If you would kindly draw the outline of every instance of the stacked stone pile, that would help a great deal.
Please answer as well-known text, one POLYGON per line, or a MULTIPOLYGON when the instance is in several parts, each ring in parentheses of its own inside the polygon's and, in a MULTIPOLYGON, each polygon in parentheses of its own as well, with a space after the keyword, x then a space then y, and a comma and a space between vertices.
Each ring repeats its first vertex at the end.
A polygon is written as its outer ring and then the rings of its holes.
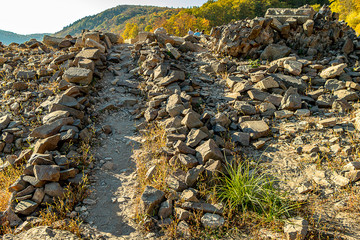
POLYGON ((346 55, 348 61, 353 61, 358 60, 357 51, 360 50, 360 43, 357 38, 355 33, 344 21, 338 21, 339 15, 330 11, 329 7, 325 6, 316 13, 311 7, 305 6, 298 9, 269 9, 263 19, 262 17, 249 20, 242 20, 222 26, 214 28, 211 33, 212 38, 209 39, 209 48, 214 51, 227 55, 244 58, 249 57, 253 59, 259 58, 267 60, 274 60, 278 58, 284 57, 292 53, 298 54, 315 60, 317 56, 324 57, 329 57, 338 54, 346 55))
POLYGON ((110 33, 84 31, 81 36, 60 38, 45 36, 42 42, 31 40, 23 44, 11 44, 0 49, 2 93, 1 104, 2 116, 0 120, 0 129, 1 133, 0 146, 1 156, 5 159, 0 167, 0 171, 5 170, 9 165, 24 166, 24 173, 8 188, 12 194, 8 209, 1 214, 2 221, 9 221, 11 226, 21 225, 19 231, 27 228, 31 225, 29 221, 22 222, 28 215, 37 216, 39 209, 47 203, 52 203, 56 197, 63 197, 67 184, 81 184, 84 172, 79 172, 81 154, 80 143, 88 141, 92 134, 90 127, 92 123, 92 107, 94 103, 91 84, 94 79, 101 79, 103 70, 107 68, 108 62, 119 62, 119 57, 116 53, 108 54, 113 44, 117 44, 120 36, 110 33))

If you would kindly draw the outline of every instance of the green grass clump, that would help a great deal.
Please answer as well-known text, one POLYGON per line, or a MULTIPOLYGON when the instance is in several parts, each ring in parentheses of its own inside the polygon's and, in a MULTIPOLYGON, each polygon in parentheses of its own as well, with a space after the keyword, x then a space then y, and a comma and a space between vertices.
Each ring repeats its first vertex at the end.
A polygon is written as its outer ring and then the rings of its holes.
POLYGON ((290 217, 290 211, 297 207, 295 204, 291 204, 289 200, 286 199, 284 194, 279 192, 274 186, 274 180, 265 174, 260 172, 258 166, 252 167, 248 161, 226 166, 226 172, 222 174, 219 178, 220 183, 217 187, 218 198, 228 207, 232 210, 243 211, 243 212, 252 211, 265 218, 266 221, 271 221, 279 219, 283 216, 290 217))

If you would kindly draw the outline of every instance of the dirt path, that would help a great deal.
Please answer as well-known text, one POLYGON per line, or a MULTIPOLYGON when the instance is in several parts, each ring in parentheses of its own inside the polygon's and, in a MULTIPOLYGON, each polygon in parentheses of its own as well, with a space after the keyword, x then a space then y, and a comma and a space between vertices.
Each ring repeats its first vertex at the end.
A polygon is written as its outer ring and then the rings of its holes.
MULTIPOLYGON (((130 51, 127 46, 116 51, 121 54, 121 62, 113 67, 119 76, 117 78, 112 72, 107 72, 100 84, 102 88, 98 93, 99 104, 96 105, 96 110, 100 112, 98 128, 110 125, 112 133, 108 134, 102 133, 98 135, 98 146, 95 147, 95 165, 91 179, 93 182, 91 188, 92 192, 90 199, 95 200, 95 204, 89 204, 88 209, 89 214, 86 220, 92 228, 96 228, 99 235, 106 239, 143 239, 136 230, 131 218, 133 214, 134 187, 136 183, 135 178, 135 164, 132 158, 132 150, 137 147, 135 128, 135 122, 129 112, 131 108, 127 102, 123 107, 124 99, 135 99, 134 95, 128 93, 124 87, 112 83, 116 79, 121 81, 127 79, 132 75, 128 73, 127 65, 131 64, 130 51), (111 106, 117 110, 107 110, 101 111, 106 106, 111 106)), ((131 106, 134 101, 130 101, 131 106)))

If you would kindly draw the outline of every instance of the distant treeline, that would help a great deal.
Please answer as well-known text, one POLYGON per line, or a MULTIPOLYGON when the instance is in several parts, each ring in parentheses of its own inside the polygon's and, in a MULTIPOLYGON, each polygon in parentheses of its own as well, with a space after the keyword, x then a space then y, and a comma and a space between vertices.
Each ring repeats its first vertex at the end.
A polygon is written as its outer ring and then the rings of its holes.
MULTIPOLYGON (((248 18, 253 18, 257 16, 263 16, 268 8, 273 7, 299 7, 308 4, 319 8, 324 4, 329 4, 329 0, 233 0, 209 0, 200 7, 184 8, 168 8, 145 6, 137 6, 123 5, 112 8, 96 15, 83 18, 66 27, 56 35, 63 36, 67 34, 74 35, 80 33, 82 29, 91 29, 121 33, 124 38, 133 38, 137 35, 139 31, 152 31, 159 27, 163 27, 171 34, 182 36, 186 34, 189 28, 204 30, 208 32, 214 26, 226 24, 234 20, 238 20, 248 18)), ((360 0, 335 0, 336 2, 351 1, 355 2, 360 0)))

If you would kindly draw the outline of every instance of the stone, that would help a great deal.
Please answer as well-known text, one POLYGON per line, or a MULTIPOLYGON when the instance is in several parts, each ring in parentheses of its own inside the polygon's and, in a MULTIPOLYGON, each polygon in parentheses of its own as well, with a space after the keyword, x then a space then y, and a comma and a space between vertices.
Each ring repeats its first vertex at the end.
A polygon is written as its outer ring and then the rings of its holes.
POLYGON ((70 178, 74 178, 78 173, 80 171, 76 168, 71 168, 69 169, 68 169, 60 171, 60 179, 61 181, 66 180, 70 178))
POLYGON ((281 45, 275 44, 269 44, 261 54, 260 57, 261 60, 274 60, 288 56, 291 52, 291 50, 289 47, 281 45))
POLYGON ((334 117, 332 118, 322 119, 324 120, 319 121, 319 124, 323 126, 324 127, 332 127, 336 125, 337 121, 338 120, 334 117))
POLYGON ((241 123, 240 126, 243 132, 248 133, 249 133, 251 138, 253 139, 257 139, 261 137, 265 137, 269 135, 270 133, 270 129, 269 127, 265 122, 261 120, 262 121, 246 121, 241 123))
POLYGON ((324 86, 324 88, 330 91, 334 91, 338 90, 343 89, 346 87, 344 82, 341 81, 336 79, 331 79, 327 80, 324 86))
POLYGON ((329 67, 323 70, 320 74, 321 77, 326 79, 333 78, 334 78, 341 75, 344 71, 344 70, 347 66, 347 64, 345 63, 329 67))
POLYGON ((293 75, 298 76, 301 74, 303 65, 301 62, 291 60, 288 60, 284 61, 284 67, 289 73, 293 75))
POLYGON ((57 120, 62 118, 66 118, 69 117, 70 113, 68 111, 64 111, 60 110, 59 111, 55 111, 48 114, 44 116, 42 120, 43 124, 49 124, 57 120))
POLYGON ((339 90, 334 92, 334 96, 338 98, 337 99, 341 100, 342 99, 346 100, 347 101, 357 101, 359 98, 358 94, 354 91, 350 90, 348 90, 342 89, 344 90, 339 90))
POLYGON ((236 132, 232 134, 231 137, 232 142, 237 143, 239 143, 244 146, 249 146, 250 144, 250 135, 249 133, 241 132, 236 132))
POLYGON ((34 168, 34 174, 36 178, 37 179, 41 181, 59 181, 60 177, 60 167, 56 165, 35 165, 34 168))
POLYGON ((162 86, 166 86, 172 83, 176 82, 180 80, 182 81, 185 80, 185 72, 176 70, 174 70, 169 73, 171 74, 167 76, 162 78, 159 78, 159 85, 162 86))
POLYGON ((178 60, 181 56, 181 55, 178 50, 171 45, 171 43, 167 43, 166 45, 166 49, 173 55, 176 60, 178 60))
POLYGON ((281 111, 276 111, 274 112, 275 118, 280 119, 288 118, 293 116, 294 114, 294 112, 287 110, 279 110, 281 111))
POLYGON ((353 39, 347 38, 342 48, 342 52, 346 53, 344 54, 349 54, 353 52, 354 50, 354 44, 352 40, 353 39))
POLYGON ((179 153, 178 158, 181 164, 188 168, 191 168, 199 164, 199 163, 195 156, 188 154, 190 155, 180 154, 179 153))
POLYGON ((46 181, 41 181, 37 179, 36 178, 36 177, 26 175, 22 177, 22 180, 29 183, 33 186, 37 188, 42 187, 45 185, 46 181))
POLYGON ((266 92, 256 89, 251 90, 247 91, 247 93, 251 99, 255 100, 264 101, 270 94, 266 92))
POLYGON ((181 200, 187 202, 199 202, 198 198, 196 196, 196 191, 195 191, 192 189, 188 189, 184 190, 181 194, 181 200))
POLYGON ((360 170, 351 170, 345 173, 345 177, 349 179, 351 183, 352 182, 355 182, 359 180, 360 178, 360 170))
POLYGON ((305 92, 307 88, 307 84, 300 78, 295 78, 297 77, 281 74, 272 74, 272 75, 278 82, 282 83, 288 88, 292 87, 299 90, 297 91, 301 93, 304 92, 305 92))
POLYGON ((98 60, 99 59, 101 54, 99 50, 97 49, 84 49, 76 55, 76 58, 82 58, 94 60, 98 60))
POLYGON ((197 115, 197 114, 191 112, 187 114, 186 115, 181 122, 181 124, 189 128, 190 129, 195 128, 199 128, 203 126, 203 122, 201 122, 197 115))
POLYGON ((200 175, 205 169, 202 164, 197 166, 189 170, 186 174, 185 178, 185 182, 187 185, 188 186, 192 186, 196 183, 197 179, 200 175))
POLYGON ((25 90, 28 89, 28 84, 24 82, 15 82, 12 87, 14 90, 19 91, 25 90))
POLYGON ((216 214, 206 213, 202 216, 201 221, 201 222, 205 228, 218 228, 224 225, 225 221, 225 219, 221 216, 216 214))
POLYGON ((310 19, 306 21, 303 25, 304 32, 305 32, 308 37, 312 35, 314 27, 314 21, 310 19))
POLYGON ((42 41, 45 45, 57 48, 59 44, 60 44, 63 39, 62 38, 54 37, 47 35, 46 34, 43 38, 43 41, 42 41))
POLYGON ((106 49, 105 46, 104 46, 97 41, 93 40, 94 39, 87 38, 85 41, 85 45, 86 47, 97 48, 101 53, 105 53, 106 49))
POLYGON ((53 182, 45 185, 45 191, 44 189, 45 194, 46 194, 52 197, 58 197, 60 198, 64 196, 65 192, 65 191, 58 182, 53 182))
POLYGON ((69 125, 73 124, 74 120, 72 117, 68 117, 66 118, 62 118, 55 121, 51 123, 35 128, 30 134, 31 137, 40 138, 45 138, 49 137, 58 133, 62 126, 63 127, 65 125, 69 125))
POLYGON ((184 180, 179 177, 171 175, 169 175, 166 179, 166 183, 168 187, 178 192, 185 190, 187 187, 187 186, 184 180))
POLYGON ((196 151, 198 151, 202 157, 203 162, 205 162, 209 160, 210 159, 219 160, 223 160, 223 155, 217 145, 213 139, 209 139, 209 140, 205 142, 201 145, 196 148, 196 151))
POLYGON ((33 153, 39 153, 41 154, 45 152, 46 151, 51 151, 56 149, 60 140, 60 134, 58 134, 47 138, 38 140, 35 145, 34 148, 33 153))
POLYGON ((35 227, 28 230, 17 235, 7 234, 4 235, 3 239, 10 240, 40 240, 49 239, 56 240, 77 240, 81 239, 79 238, 74 234, 68 231, 59 230, 46 226, 41 226, 39 227, 35 227))
POLYGON ((30 200, 23 200, 25 201, 20 201, 15 207, 14 211, 16 214, 29 215, 36 209, 38 205, 37 203, 30 200))
POLYGON ((299 94, 297 93, 297 89, 290 87, 286 92, 282 100, 281 105, 281 109, 290 110, 296 110, 301 108, 301 98, 299 94))
POLYGON ((162 202, 159 209, 158 214, 158 216, 161 218, 159 219, 164 219, 168 217, 172 214, 173 209, 173 205, 171 200, 167 200, 163 202, 162 202))
POLYGON ((300 217, 296 217, 294 218, 290 218, 284 227, 284 232, 287 240, 301 240, 305 239, 308 229, 308 222, 302 218, 300 217))
POLYGON ((160 112, 156 109, 152 108, 147 108, 144 114, 145 120, 148 122, 152 121, 158 116, 158 112, 160 112))
POLYGON ((191 129, 188 135, 187 134, 187 139, 186 144, 191 147, 195 147, 203 140, 208 137, 208 135, 199 129, 191 129))
POLYGON ((244 115, 252 115, 256 114, 256 108, 254 106, 249 103, 245 101, 235 101, 234 108, 235 109, 241 114, 244 115))
POLYGON ((273 88, 278 88, 279 86, 278 82, 274 80, 274 78, 270 76, 258 82, 254 85, 254 88, 257 88, 261 90, 267 90, 273 88))
POLYGON ((307 117, 311 115, 311 111, 307 109, 299 109, 295 111, 295 115, 299 117, 307 117))
POLYGON ((196 153, 196 151, 184 143, 183 141, 179 140, 174 144, 174 149, 181 153, 187 154, 191 154, 195 155, 196 153))
POLYGON ((165 193, 155 188, 147 185, 144 191, 141 196, 140 203, 140 208, 143 213, 151 215, 156 215, 155 209, 163 200, 165 196, 165 193))
POLYGON ((9 116, 7 115, 3 116, 0 118, 0 131, 4 130, 3 129, 7 128, 7 127, 9 124, 11 120, 9 116))
POLYGON ((64 72, 63 78, 67 81, 71 83, 81 84, 84 85, 88 85, 91 83, 93 76, 93 74, 91 70, 83 68, 75 67, 71 67, 64 72))
POLYGON ((38 204, 40 204, 43 200, 45 196, 45 192, 43 188, 36 188, 36 189, 31 200, 38 204))
POLYGON ((181 204, 181 208, 185 209, 186 210, 194 210, 203 211, 204 213, 223 214, 223 209, 222 207, 213 205, 208 203, 196 202, 185 202, 181 204))
POLYGON ((345 165, 342 169, 343 171, 347 171, 360 170, 360 162, 353 162, 355 161, 351 162, 345 165))
POLYGON ((185 221, 189 219, 191 215, 192 214, 188 211, 184 209, 177 207, 174 208, 177 219, 179 219, 181 221, 185 221))

